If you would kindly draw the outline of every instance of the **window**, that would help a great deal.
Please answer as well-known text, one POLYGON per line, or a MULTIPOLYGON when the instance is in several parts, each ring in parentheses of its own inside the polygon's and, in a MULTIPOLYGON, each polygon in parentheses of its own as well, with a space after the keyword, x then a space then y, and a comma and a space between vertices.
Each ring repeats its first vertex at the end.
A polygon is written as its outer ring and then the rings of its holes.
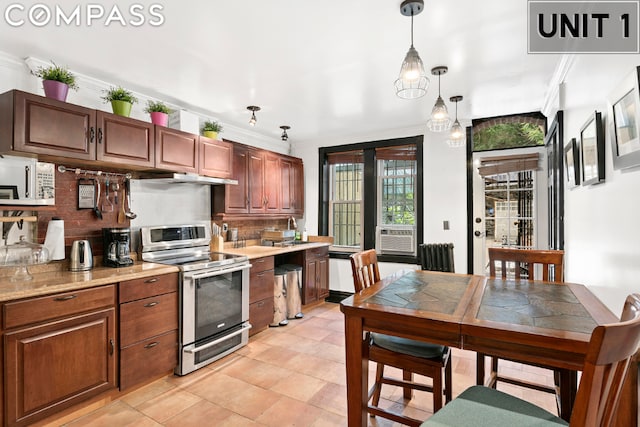
POLYGON ((421 202, 422 198, 422 136, 401 139, 323 148, 320 149, 320 199, 319 232, 335 237, 331 256, 347 256, 353 252, 373 248, 377 249, 381 260, 416 263, 416 246, 421 242, 422 228, 421 202))

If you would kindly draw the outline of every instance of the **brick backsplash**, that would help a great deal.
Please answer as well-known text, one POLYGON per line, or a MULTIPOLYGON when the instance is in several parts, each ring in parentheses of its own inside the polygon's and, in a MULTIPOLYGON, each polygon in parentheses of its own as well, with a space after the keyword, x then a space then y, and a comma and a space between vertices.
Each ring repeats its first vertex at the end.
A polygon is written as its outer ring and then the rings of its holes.
MULTIPOLYGON (((48 210, 38 212, 37 243, 44 243, 48 222, 54 217, 58 217, 64 220, 65 232, 65 251, 67 259, 73 241, 83 239, 89 240, 94 255, 101 256, 103 252, 102 235, 102 228, 111 227, 129 227, 130 223, 127 218, 123 224, 117 223, 117 218, 119 205, 114 206, 113 212, 102 212, 103 220, 98 219, 91 209, 77 209, 78 200, 77 183, 78 178, 97 178, 93 176, 76 175, 72 172, 59 173, 56 169, 56 205, 53 211, 48 210)), ((229 228, 238 228, 238 238, 247 240, 260 239, 260 233, 264 228, 271 227, 287 229, 287 219, 258 219, 256 220, 225 220, 229 228)), ((104 187, 105 177, 101 175, 100 180, 102 185, 100 198, 104 198, 104 187)), ((119 194, 119 202, 122 203, 122 190, 119 194)), ((217 225, 222 225, 222 221, 216 221, 217 225)), ((108 172, 124 172, 112 170, 108 172)))
MULTIPOLYGON (((82 178, 99 178, 95 176, 76 175, 72 172, 61 173, 56 170, 56 203, 54 211, 38 211, 38 225, 37 242, 44 243, 48 222, 54 217, 58 217, 64 220, 65 234, 65 253, 68 258, 72 241, 84 239, 89 240, 94 255, 102 255, 103 251, 102 236, 102 228, 111 227, 130 227, 130 221, 125 218, 125 223, 119 224, 117 218, 119 205, 114 205, 114 212, 102 212, 103 220, 98 219, 91 209, 77 209, 78 203, 77 179, 82 178)), ((99 177, 101 185, 101 199, 104 199, 104 190, 105 176, 99 177)), ((122 204, 122 180, 118 200, 122 204)), ((113 170, 109 172, 118 172, 113 170)))

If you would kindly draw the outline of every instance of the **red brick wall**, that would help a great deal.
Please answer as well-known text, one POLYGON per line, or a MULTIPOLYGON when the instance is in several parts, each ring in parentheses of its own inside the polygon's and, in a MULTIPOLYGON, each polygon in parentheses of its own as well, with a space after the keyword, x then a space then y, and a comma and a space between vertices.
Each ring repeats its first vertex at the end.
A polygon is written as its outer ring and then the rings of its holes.
MULTIPOLYGON (((117 223, 118 206, 114 206, 113 212, 102 212, 103 220, 98 219, 92 209, 77 209, 78 202, 77 179, 82 178, 99 178, 95 176, 76 175, 72 172, 59 173, 56 169, 56 203, 54 211, 42 211, 38 213, 38 231, 37 242, 44 243, 48 222, 54 217, 58 217, 64 220, 65 232, 65 253, 68 258, 71 244, 75 240, 86 239, 90 241, 91 247, 94 255, 102 255, 103 251, 102 236, 102 228, 111 227, 130 227, 130 221, 125 218, 125 222, 121 224, 117 223)), ((105 177, 99 177, 101 185, 101 200, 104 200, 104 189, 105 177)), ((122 180, 118 202, 122 203, 122 180)), ((110 197, 113 201, 113 193, 110 197)))

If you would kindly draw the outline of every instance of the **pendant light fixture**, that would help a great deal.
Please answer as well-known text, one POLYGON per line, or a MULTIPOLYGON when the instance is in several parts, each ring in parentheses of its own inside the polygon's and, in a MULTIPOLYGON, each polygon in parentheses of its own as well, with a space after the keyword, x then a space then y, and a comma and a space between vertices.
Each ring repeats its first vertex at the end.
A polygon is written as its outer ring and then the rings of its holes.
POLYGON ((431 113, 430 119, 427 123, 427 128, 433 132, 443 132, 450 129, 451 123, 448 111, 446 105, 443 100, 440 93, 440 76, 448 72, 448 67, 444 66, 440 66, 432 68, 431 73, 438 76, 438 97, 431 113))
POLYGON ((465 145, 465 130, 461 125, 458 119, 457 114, 457 106, 458 102, 463 100, 463 96, 451 96, 450 101, 455 103, 456 107, 455 120, 451 127, 449 137, 447 143, 450 147, 454 148, 461 147, 465 145))
POLYGON ((395 82, 396 93, 400 98, 409 99, 413 99, 421 97, 425 95, 429 84, 429 79, 427 78, 423 63, 417 51, 413 45, 413 17, 421 12, 424 8, 424 4, 423 0, 406 0, 401 3, 400 10, 402 15, 411 17, 411 45, 402 64, 399 77, 395 82))
POLYGON ((255 114, 256 111, 260 111, 260 107, 256 106, 248 106, 247 109, 251 111, 252 111, 252 115, 249 121, 249 124, 254 127, 257 121, 255 114))
POLYGON ((287 130, 290 129, 290 126, 284 125, 280 126, 280 127, 283 131, 281 138, 283 141, 287 141, 288 139, 288 137, 287 130))

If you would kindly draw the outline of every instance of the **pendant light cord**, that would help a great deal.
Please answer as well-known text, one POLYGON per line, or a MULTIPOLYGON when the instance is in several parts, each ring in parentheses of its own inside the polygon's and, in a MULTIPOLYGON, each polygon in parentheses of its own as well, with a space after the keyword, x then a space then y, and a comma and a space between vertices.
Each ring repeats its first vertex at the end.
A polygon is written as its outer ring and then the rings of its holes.
POLYGON ((413 10, 412 8, 411 15, 411 46, 413 49, 413 17, 414 15, 413 10))

